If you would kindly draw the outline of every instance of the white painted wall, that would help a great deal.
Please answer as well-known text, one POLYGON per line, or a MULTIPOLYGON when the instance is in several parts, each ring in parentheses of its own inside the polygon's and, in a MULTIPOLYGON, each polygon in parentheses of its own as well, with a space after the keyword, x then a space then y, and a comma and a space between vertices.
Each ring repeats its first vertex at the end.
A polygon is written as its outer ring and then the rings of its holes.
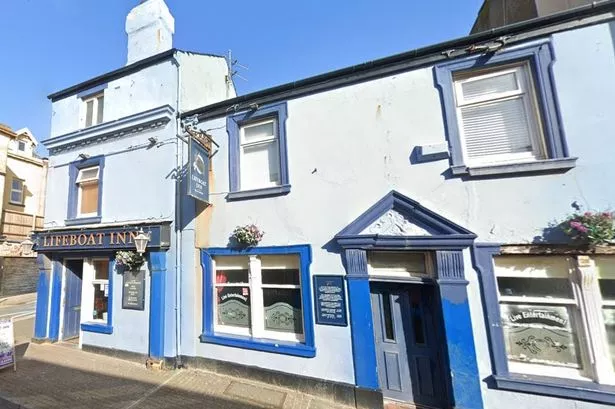
POLYGON ((226 61, 224 57, 211 55, 197 54, 188 52, 178 51, 177 56, 181 69, 181 88, 180 111, 185 112, 195 109, 202 106, 212 104, 236 96, 234 86, 232 82, 227 82, 228 68, 226 61))
MULTIPOLYGON (((599 210, 613 208, 615 203, 612 138, 613 118, 610 111, 615 104, 615 61, 611 24, 603 24, 553 35, 555 54, 554 74, 568 146, 572 155, 579 158, 577 167, 564 174, 550 174, 463 181, 459 178, 445 178, 450 163, 446 160, 411 165, 410 156, 414 146, 446 143, 440 99, 430 67, 288 101, 287 140, 291 191, 287 196, 232 202, 224 200, 229 188, 228 141, 224 117, 200 124, 202 129, 208 129, 221 146, 213 161, 215 188, 211 195, 213 213, 209 227, 211 246, 225 246, 229 235, 236 226, 254 222, 266 232, 261 245, 311 244, 313 253, 312 274, 344 274, 340 255, 326 251, 326 246, 338 232, 391 190, 395 189, 477 234, 480 242, 529 243, 554 221, 563 219, 572 211, 570 204, 576 201, 587 208, 599 210)), ((350 336, 347 328, 316 326, 316 358, 305 359, 199 343, 194 336, 185 341, 185 351, 192 350, 200 356, 349 383, 353 383, 350 336)), ((485 408, 501 409, 533 407, 567 409, 604 407, 600 405, 532 395, 489 390, 483 385, 485 408)), ((466 253, 466 273, 470 282, 469 294, 481 379, 492 374, 477 276, 466 253)), ((186 278, 192 287, 185 286, 184 314, 194 314, 194 333, 201 333, 200 274, 198 270, 195 276, 186 278)))

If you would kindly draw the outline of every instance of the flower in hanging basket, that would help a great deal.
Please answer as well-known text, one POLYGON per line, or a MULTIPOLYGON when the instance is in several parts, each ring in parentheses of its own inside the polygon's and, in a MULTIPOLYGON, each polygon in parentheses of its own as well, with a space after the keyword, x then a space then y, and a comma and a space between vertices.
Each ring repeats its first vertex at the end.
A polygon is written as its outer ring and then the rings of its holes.
POLYGON ((614 222, 615 216, 613 212, 592 212, 588 211, 581 214, 574 214, 570 216, 560 224, 564 232, 574 240, 594 246, 599 245, 609 244, 615 236, 615 226, 614 222))
POLYGON ((260 231, 257 226, 253 224, 242 226, 237 226, 233 232, 231 236, 231 240, 235 242, 239 245, 246 246, 254 246, 258 244, 262 239, 264 232, 260 231))
POLYGON ((115 259, 116 265, 118 268, 130 271, 138 271, 145 262, 145 257, 137 252, 131 251, 117 251, 115 259))

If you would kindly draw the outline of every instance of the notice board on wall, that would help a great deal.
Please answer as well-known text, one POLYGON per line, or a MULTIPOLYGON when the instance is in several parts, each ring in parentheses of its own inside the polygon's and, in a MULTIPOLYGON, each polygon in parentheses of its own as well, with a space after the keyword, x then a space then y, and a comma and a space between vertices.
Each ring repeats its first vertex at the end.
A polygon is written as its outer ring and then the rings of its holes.
POLYGON ((123 284, 122 305, 122 309, 140 310, 144 310, 145 302, 145 273, 143 269, 138 271, 125 271, 123 274, 123 284))
POLYGON ((322 325, 345 326, 347 325, 344 279, 342 276, 332 276, 318 275, 314 277, 315 304, 316 312, 316 323, 322 325))
POLYGON ((16 363, 15 348, 13 319, 0 319, 0 369, 11 367, 16 371, 16 363))

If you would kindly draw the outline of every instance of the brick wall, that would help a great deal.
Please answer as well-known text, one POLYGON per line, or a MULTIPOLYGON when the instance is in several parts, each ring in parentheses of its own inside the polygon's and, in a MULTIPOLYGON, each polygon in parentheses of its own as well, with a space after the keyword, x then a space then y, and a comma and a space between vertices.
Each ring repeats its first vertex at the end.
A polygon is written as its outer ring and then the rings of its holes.
POLYGON ((38 272, 37 265, 35 257, 0 257, 0 297, 10 296, 35 292, 37 288, 38 272))

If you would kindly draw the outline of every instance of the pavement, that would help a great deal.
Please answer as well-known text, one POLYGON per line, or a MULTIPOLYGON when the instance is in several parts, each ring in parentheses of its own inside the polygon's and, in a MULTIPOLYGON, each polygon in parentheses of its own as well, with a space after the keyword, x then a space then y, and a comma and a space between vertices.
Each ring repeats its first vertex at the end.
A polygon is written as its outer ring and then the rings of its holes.
POLYGON ((101 355, 85 352, 69 344, 25 344, 18 345, 17 372, 9 368, 0 371, 0 409, 57 409, 61 408, 90 409, 124 409, 167 408, 246 409, 274 408, 287 409, 348 409, 348 407, 291 390, 271 385, 221 375, 205 371, 189 369, 156 371, 145 369, 144 365, 101 355))

